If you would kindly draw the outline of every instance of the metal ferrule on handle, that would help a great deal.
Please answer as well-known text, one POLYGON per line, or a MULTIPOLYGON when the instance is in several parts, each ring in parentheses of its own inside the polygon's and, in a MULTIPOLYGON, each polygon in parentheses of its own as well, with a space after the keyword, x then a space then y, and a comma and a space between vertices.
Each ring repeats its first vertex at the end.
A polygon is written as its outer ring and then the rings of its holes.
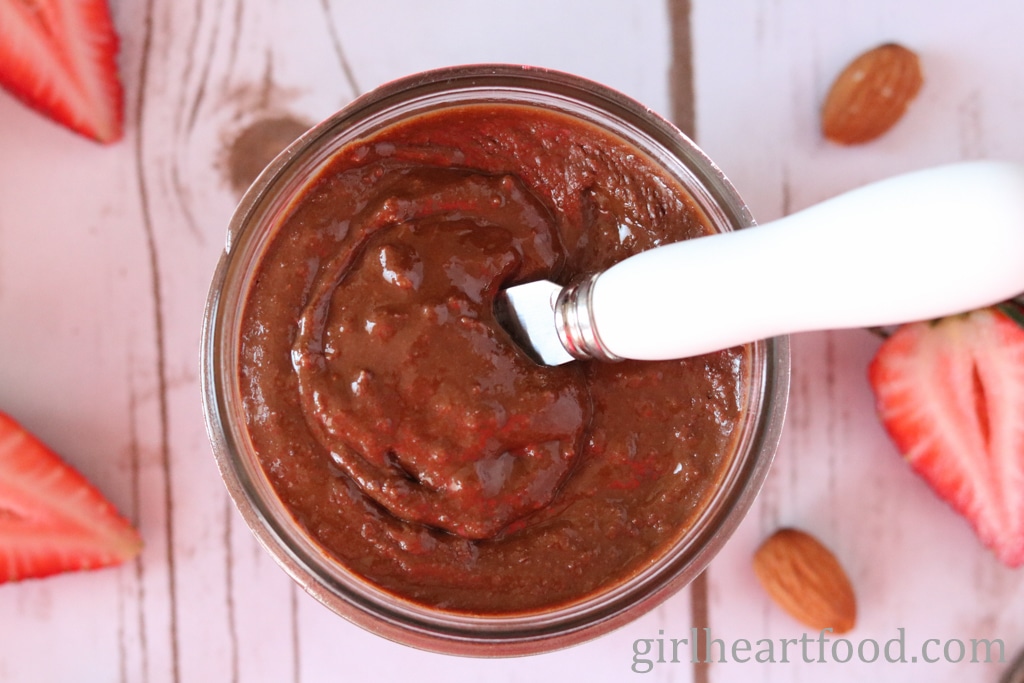
POLYGON ((556 300, 554 308, 557 334, 566 351, 575 358, 581 360, 589 360, 618 361, 623 359, 610 352, 599 336, 593 316, 593 287, 600 273, 595 273, 579 280, 563 289, 556 300))

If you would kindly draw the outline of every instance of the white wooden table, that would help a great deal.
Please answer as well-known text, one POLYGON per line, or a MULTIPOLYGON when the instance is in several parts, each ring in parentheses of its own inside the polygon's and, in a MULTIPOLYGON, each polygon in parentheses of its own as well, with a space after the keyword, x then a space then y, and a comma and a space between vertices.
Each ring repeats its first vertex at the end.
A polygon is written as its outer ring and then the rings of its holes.
POLYGON ((127 138, 108 149, 77 138, 0 96, 0 408, 25 423, 97 484, 140 528, 147 545, 139 560, 120 568, 0 587, 0 681, 513 681, 630 681, 637 640, 683 638, 704 627, 726 647, 726 661, 710 664, 655 662, 646 679, 663 681, 998 680, 1006 663, 971 662, 971 639, 999 639, 1007 660, 1024 644, 1024 572, 1001 567, 966 526, 902 464, 875 417, 864 370, 879 342, 865 331, 808 334, 794 338, 791 411, 773 472, 749 516, 701 581, 622 630, 567 651, 523 659, 490 661, 441 657, 386 642, 341 620, 296 588, 258 546, 226 497, 206 440, 197 375, 201 310, 229 217, 251 167, 297 132, 385 80, 429 67, 486 60, 528 63, 573 71, 622 90, 686 126, 732 179, 760 221, 772 219, 846 189, 893 173, 962 158, 995 157, 1024 161, 1024 5, 1008 0, 817 1, 781 0, 527 0, 514 3, 394 0, 111 0, 122 41, 121 70, 127 90, 127 138), (850 663, 836 662, 829 641, 822 664, 815 632, 806 655, 792 644, 783 663, 780 643, 808 632, 769 602, 751 575, 750 556, 761 539, 781 524, 802 526, 826 541, 849 568, 861 608, 850 663), (818 133, 817 110, 831 78, 855 53, 892 39, 920 52, 926 84, 905 119, 882 140, 852 150, 824 143, 818 133), (860 662, 857 645, 867 657, 903 632, 906 663, 860 662), (773 641, 775 664, 754 663, 759 640, 773 641), (247 129, 267 150, 235 144, 247 129))

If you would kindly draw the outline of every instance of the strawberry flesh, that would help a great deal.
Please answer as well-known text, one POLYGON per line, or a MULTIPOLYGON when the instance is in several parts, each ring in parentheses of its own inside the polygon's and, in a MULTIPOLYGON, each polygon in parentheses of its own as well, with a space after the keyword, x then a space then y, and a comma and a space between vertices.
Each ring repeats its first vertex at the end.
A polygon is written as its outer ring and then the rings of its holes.
POLYGON ((0 0, 0 84, 27 105, 72 130, 100 142, 111 143, 121 138, 123 133, 123 93, 116 62, 119 43, 106 0, 0 0))
POLYGON ((879 415, 891 438, 914 470, 928 482, 934 491, 970 522, 980 539, 1008 566, 1024 565, 1024 327, 1020 322, 1020 308, 1010 303, 932 322, 913 323, 900 327, 880 348, 869 369, 869 379, 875 394, 879 415))
POLYGON ((95 487, 10 417, 0 413, 0 583, 30 578, 39 578, 62 572, 97 568, 119 564, 137 555, 141 548, 141 539, 136 531, 95 487))

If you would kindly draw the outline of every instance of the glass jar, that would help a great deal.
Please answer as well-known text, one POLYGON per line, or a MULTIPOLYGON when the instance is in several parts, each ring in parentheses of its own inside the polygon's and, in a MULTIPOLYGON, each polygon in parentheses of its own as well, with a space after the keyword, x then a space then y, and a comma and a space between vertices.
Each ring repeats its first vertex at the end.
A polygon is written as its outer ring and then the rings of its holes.
POLYGON ((778 443, 788 395, 790 351, 786 337, 749 344, 750 383, 734 453, 726 472, 695 523, 671 547, 631 577, 572 603, 527 613, 481 615, 449 611, 410 601, 378 587, 334 559, 298 523, 280 500, 256 456, 249 435, 239 383, 240 330, 243 307, 262 252, 299 195, 335 152, 388 126, 438 109, 481 103, 514 104, 553 110, 604 129, 633 145, 685 188, 715 231, 730 231, 754 225, 748 209, 722 173, 691 141, 661 117, 618 92, 576 76, 535 68, 507 65, 478 65, 437 70, 398 80, 365 95, 300 137, 267 167, 244 196, 229 226, 226 249, 213 279, 205 314, 201 351, 201 377, 208 432, 226 487, 251 531, 275 559, 307 592, 338 614, 384 637, 423 649, 462 655, 504 656, 534 653, 576 644, 609 631, 645 613, 697 576, 731 535, 759 491, 778 443))

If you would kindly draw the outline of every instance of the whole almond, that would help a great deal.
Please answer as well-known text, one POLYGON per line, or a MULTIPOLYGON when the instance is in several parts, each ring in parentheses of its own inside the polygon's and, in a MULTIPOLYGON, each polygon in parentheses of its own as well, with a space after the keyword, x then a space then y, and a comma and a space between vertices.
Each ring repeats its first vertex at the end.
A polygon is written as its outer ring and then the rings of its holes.
POLYGON ((834 555, 814 537, 807 533, 793 528, 784 528, 774 533, 756 551, 753 563, 754 571, 765 590, 789 614, 804 624, 817 630, 831 628, 835 634, 848 632, 856 623, 856 600, 852 586, 845 572, 834 555))
POLYGON ((894 43, 881 45, 857 57, 838 75, 827 96, 822 111, 822 130, 825 138, 841 144, 856 144, 873 140, 887 131, 902 117, 911 101, 916 97, 923 83, 923 78, 918 57, 913 51, 894 43))

